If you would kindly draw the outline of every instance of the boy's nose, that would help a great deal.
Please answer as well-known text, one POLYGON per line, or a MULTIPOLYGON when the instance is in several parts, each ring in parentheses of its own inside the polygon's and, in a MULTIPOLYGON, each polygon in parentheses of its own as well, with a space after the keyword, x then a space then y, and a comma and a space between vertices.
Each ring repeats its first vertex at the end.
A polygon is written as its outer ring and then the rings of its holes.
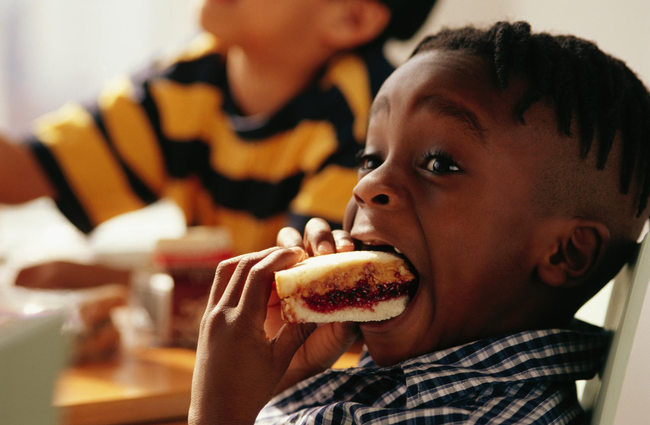
POLYGON ((395 209, 399 207, 401 198, 399 190, 396 186, 398 183, 392 179, 393 181, 389 183, 386 179, 387 176, 373 175, 380 170, 375 170, 374 172, 364 177, 358 182, 353 191, 353 195, 356 202, 359 207, 364 207, 364 206, 387 209, 395 209))

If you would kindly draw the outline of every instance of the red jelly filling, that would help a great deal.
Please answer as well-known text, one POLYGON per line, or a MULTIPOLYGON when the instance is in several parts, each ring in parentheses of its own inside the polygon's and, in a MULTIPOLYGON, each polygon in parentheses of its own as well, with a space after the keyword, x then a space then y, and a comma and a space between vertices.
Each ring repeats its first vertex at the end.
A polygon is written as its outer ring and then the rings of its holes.
POLYGON ((326 313, 350 307, 357 307, 366 308, 372 310, 375 305, 382 301, 401 297, 408 294, 409 289, 409 285, 405 284, 394 283, 372 286, 364 280, 358 283, 355 287, 345 290, 336 290, 320 295, 311 295, 307 297, 302 297, 305 302, 312 310, 320 312, 326 313))

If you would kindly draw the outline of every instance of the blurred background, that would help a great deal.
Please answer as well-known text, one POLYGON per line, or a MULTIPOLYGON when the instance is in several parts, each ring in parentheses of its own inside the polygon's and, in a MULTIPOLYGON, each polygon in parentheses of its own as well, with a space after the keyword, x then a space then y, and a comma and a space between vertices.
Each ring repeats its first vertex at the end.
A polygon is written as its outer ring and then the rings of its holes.
MULTIPOLYGON (((29 131, 33 119, 58 108, 68 101, 91 102, 106 80, 119 75, 135 73, 156 57, 180 46, 198 32, 192 0, 17 0, 0 0, 0 131, 19 140, 29 131)), ((470 24, 487 25, 498 20, 527 20, 535 29, 557 33, 571 33, 594 41, 604 50, 624 60, 646 83, 650 82, 650 56, 647 51, 650 34, 650 3, 643 0, 545 0, 439 0, 425 27, 411 42, 389 44, 388 55, 397 64, 407 58, 415 44, 424 35, 444 27, 470 24)), ((3 207, 0 217, 0 258, 16 258, 20 261, 37 261, 54 253, 59 257, 99 255, 109 259, 110 254, 128 248, 135 253, 149 250, 157 238, 178 236, 184 228, 182 214, 172 205, 164 202, 127 217, 121 217, 103 225, 88 239, 84 238, 50 207, 52 203, 40 200, 27 207, 13 208, 3 207), (66 251, 59 244, 55 248, 48 241, 61 238, 75 240, 66 251), (44 221, 53 224, 44 231, 29 224, 44 221), (20 247, 29 246, 27 255, 20 247)))
MULTIPOLYGON (((33 118, 61 106, 65 101, 92 99, 105 80, 119 74, 134 72, 160 53, 181 44, 198 31, 191 0, 56 0, 0 0, 0 125, 3 131, 18 137, 28 130, 33 118)), ((604 50, 622 59, 646 82, 650 81, 650 56, 647 52, 650 30, 647 22, 650 15, 650 3, 643 0, 547 0, 543 2, 532 0, 439 0, 434 11, 421 32, 410 43, 394 44, 390 49, 391 56, 397 63, 406 58, 419 37, 446 26, 489 24, 497 20, 527 20, 535 29, 558 33, 570 33, 595 41, 604 50)))
MULTIPOLYGON (((191 0, 0 0, 0 131, 19 140, 28 132, 33 119, 62 105, 67 101, 92 101, 100 88, 110 77, 137 72, 155 57, 181 45, 198 32, 191 0)), ((650 2, 642 0, 439 0, 423 31, 409 43, 388 45, 389 56, 396 64, 404 60, 420 37, 443 27, 471 24, 487 25, 498 20, 525 20, 531 23, 534 30, 555 33, 570 33, 594 41, 605 51, 625 61, 646 84, 650 85, 650 24, 650 2)), ((138 255, 121 256, 117 253, 146 254, 158 238, 179 236, 185 231, 182 215, 172 204, 163 202, 128 216, 118 218, 101 226, 88 238, 84 237, 53 208, 51 202, 40 200, 21 207, 0 207, 0 261, 26 263, 55 258, 86 260, 100 259, 106 262, 138 261, 138 255)), ((640 326, 639 333, 648 335, 645 341, 636 341, 629 370, 649 369, 643 358, 650 348, 650 300, 646 300, 640 326)), ((580 313, 582 318, 601 325, 609 294, 609 286, 580 313)), ((633 381, 650 373, 637 373, 627 378, 629 392, 622 399, 644 396, 633 389, 648 386, 647 382, 633 381)))
MULTIPOLYGON (((191 1, 179 0, 29 0, 0 0, 0 132, 19 140, 29 132, 33 119, 58 108, 68 101, 93 102, 97 93, 106 81, 119 75, 136 73, 153 59, 182 45, 198 32, 191 1)), ((0 212, 0 258, 17 263, 31 263, 51 258, 91 260, 98 252, 110 261, 120 252, 127 250, 132 254, 148 252, 159 237, 176 237, 185 230, 182 215, 171 203, 162 203, 130 217, 121 217, 109 225, 104 226, 87 239, 64 219, 49 200, 39 200, 23 207, 1 207, 0 212)), ((121 255, 116 261, 140 261, 141 256, 121 255)))

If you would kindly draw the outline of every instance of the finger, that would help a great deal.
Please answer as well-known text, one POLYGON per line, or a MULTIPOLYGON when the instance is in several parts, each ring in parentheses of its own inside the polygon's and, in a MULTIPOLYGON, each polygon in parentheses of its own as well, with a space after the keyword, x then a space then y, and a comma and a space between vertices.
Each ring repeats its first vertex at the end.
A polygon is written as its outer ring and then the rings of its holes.
POLYGON ((346 252, 354 250, 354 243, 349 233, 345 231, 341 230, 333 230, 332 233, 335 242, 336 252, 346 252))
POLYGON ((208 302, 208 308, 211 309, 217 305, 229 283, 231 277, 240 261, 246 255, 241 255, 220 262, 216 269, 215 276, 211 289, 208 302))
POLYGON ((281 367, 283 370, 287 368, 296 352, 305 342, 310 335, 317 329, 317 325, 314 323, 305 323, 303 324, 285 324, 279 331, 273 340, 274 346, 274 353, 279 363, 278 367, 281 367))
POLYGON ((242 293, 250 272, 255 265, 275 251, 281 250, 281 248, 275 247, 258 252, 244 255, 238 262, 226 286, 218 305, 221 305, 234 308, 239 304, 242 293))
POLYGON ((356 200, 354 196, 353 196, 348 203, 344 214, 343 227, 344 230, 349 232, 351 229, 355 219, 358 209, 358 205, 356 200))
POLYGON ((269 339, 273 338, 284 324, 282 317, 281 306, 282 305, 278 304, 267 307, 266 318, 264 324, 264 329, 266 334, 269 339))
POLYGON ((273 282, 271 292, 267 306, 272 306, 279 305, 281 301, 277 293, 277 289, 275 285, 275 282, 273 282))
POLYGON ((339 349, 341 354, 349 349, 358 339, 361 333, 359 328, 359 324, 354 322, 332 323, 332 332, 334 345, 339 349))
POLYGON ((342 354, 346 352, 357 339, 359 335, 359 331, 358 324, 350 322, 344 323, 331 323, 321 326, 314 332, 309 344, 309 350, 305 352, 306 361, 312 365, 318 366, 319 370, 323 370, 332 366, 339 358, 342 354))
POLYGON ((276 242, 278 247, 283 247, 287 248, 296 246, 304 248, 303 240, 302 236, 299 231, 291 227, 284 227, 278 233, 276 242))
POLYGON ((264 326, 265 331, 269 339, 275 336, 284 323, 282 318, 281 307, 281 301, 277 293, 275 282, 272 285, 271 293, 267 304, 265 321, 264 326))
POLYGON ((322 255, 334 253, 335 251, 334 239, 332 235, 332 231, 330 225, 325 220, 318 218, 314 218, 309 220, 305 228, 305 247, 309 255, 322 255))
POLYGON ((285 269, 295 264, 302 259, 304 252, 301 248, 297 247, 285 249, 279 248, 255 264, 251 269, 247 277, 240 304, 244 314, 251 314, 251 318, 262 325, 266 317, 267 307, 270 298, 275 272, 281 270, 285 269))

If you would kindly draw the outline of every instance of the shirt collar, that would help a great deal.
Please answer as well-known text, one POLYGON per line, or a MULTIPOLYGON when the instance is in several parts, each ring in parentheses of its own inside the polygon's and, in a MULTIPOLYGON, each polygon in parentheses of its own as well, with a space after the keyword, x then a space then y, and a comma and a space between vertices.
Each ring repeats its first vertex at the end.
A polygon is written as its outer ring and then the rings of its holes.
MULTIPOLYGON (((502 378, 510 380, 531 380, 572 381, 591 378, 598 371, 604 360, 609 341, 609 333, 598 327, 576 320, 566 329, 551 329, 526 331, 509 335, 484 339, 410 359, 393 367, 398 367, 407 378, 438 373, 445 369, 449 373, 458 373, 464 370, 471 370, 473 374, 494 378, 502 378)), ((358 364, 360 368, 381 369, 372 360, 365 349, 358 364)))

